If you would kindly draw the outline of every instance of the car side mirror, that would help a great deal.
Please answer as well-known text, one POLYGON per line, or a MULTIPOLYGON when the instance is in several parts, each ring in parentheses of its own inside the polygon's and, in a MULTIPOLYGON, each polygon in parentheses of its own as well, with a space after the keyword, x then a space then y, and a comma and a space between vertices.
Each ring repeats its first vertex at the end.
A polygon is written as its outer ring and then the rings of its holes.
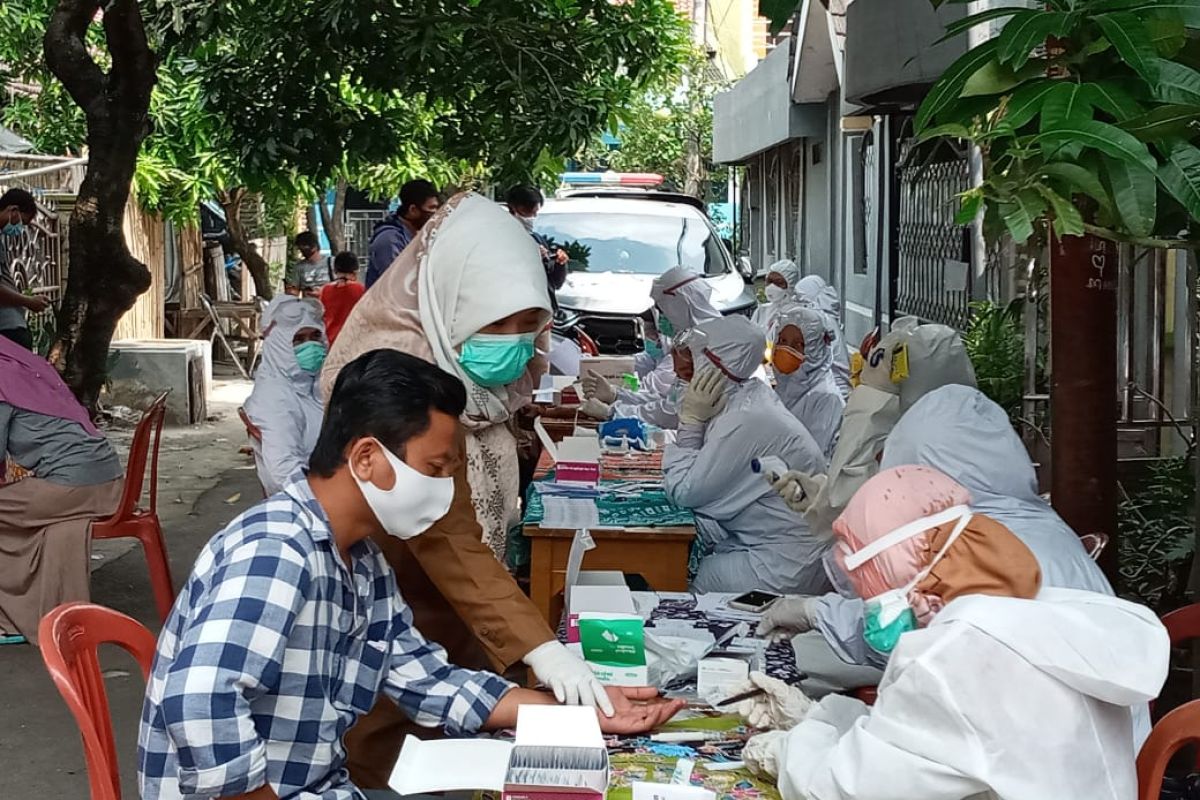
POLYGON ((741 275, 747 284, 753 284, 755 277, 755 271, 749 256, 742 256, 737 259, 738 271, 741 275))

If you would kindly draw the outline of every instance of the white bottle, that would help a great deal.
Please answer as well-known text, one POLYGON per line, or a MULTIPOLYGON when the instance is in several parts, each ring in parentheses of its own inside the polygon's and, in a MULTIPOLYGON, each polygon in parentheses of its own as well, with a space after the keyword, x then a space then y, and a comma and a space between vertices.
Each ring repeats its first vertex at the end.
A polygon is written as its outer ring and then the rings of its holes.
POLYGON ((789 470, 788 465, 780 458, 776 456, 765 456, 761 458, 752 459, 751 464, 752 471, 756 474, 761 474, 769 484, 773 484, 789 470))

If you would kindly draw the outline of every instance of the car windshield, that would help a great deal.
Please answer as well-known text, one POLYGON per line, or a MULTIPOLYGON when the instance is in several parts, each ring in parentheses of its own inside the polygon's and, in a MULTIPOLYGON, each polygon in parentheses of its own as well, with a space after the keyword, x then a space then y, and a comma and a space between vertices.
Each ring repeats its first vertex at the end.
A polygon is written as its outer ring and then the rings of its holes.
POLYGON ((705 275, 713 276, 725 273, 727 266, 722 243, 703 219, 684 216, 642 215, 631 213, 541 213, 534 224, 537 232, 568 253, 570 271, 605 272, 650 275, 659 275, 676 266, 682 266, 705 275))

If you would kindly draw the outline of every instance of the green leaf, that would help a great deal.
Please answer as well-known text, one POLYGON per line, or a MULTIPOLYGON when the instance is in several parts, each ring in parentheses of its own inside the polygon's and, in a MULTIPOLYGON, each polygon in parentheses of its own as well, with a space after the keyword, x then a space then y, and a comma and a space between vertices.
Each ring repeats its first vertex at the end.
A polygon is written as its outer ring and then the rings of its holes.
POLYGON ((1118 121, 1123 121, 1143 113, 1143 108, 1126 89, 1114 81, 1100 81, 1093 83, 1083 84, 1091 102, 1096 107, 1110 114, 1118 121))
POLYGON ((1168 103, 1200 104, 1200 73, 1186 65, 1163 59, 1156 59, 1157 80, 1150 82, 1152 96, 1157 100, 1168 103))
POLYGON ((1158 169, 1158 178, 1170 194, 1181 204, 1194 220, 1200 220, 1200 150, 1189 144, 1179 143, 1172 148, 1165 163, 1158 169))
POLYGON ((1018 6, 1009 6, 1005 7, 993 8, 967 16, 946 25, 944 35, 932 44, 936 45, 962 34, 972 28, 989 21, 1013 15, 1028 9, 1018 6))
POLYGON ((1200 105, 1165 105, 1120 124, 1120 128, 1132 134, 1142 141, 1158 141, 1162 139, 1188 135, 1190 131, 1194 132, 1196 120, 1200 120, 1200 105))
POLYGON ((1177 14, 1186 26, 1190 28, 1200 28, 1200 1, 1196 0, 1106 0, 1097 3, 1089 9, 1089 13, 1100 14, 1115 11, 1123 11, 1132 14, 1155 12, 1169 12, 1177 14))
POLYGON ((1000 94, 1013 88, 1020 83, 1020 79, 1013 70, 994 60, 987 63, 973 74, 966 82, 960 94, 961 97, 969 97, 1000 94))
POLYGON ((1022 204, 1015 202, 1004 202, 999 205, 999 211, 1012 238, 1018 244, 1025 243, 1034 233, 1032 220, 1022 204))
MULTIPOLYGON (((1045 178, 1059 181, 1070 189, 1078 191, 1089 197, 1104 209, 1111 209, 1112 203, 1109 193, 1098 175, 1085 167, 1075 163, 1061 162, 1056 162, 1042 166, 1038 171, 1045 178)), ((1072 195, 1075 191, 1068 191, 1072 195)))
POLYGON ((1070 123, 1062 127, 1043 131, 1035 137, 1035 141, 1056 144, 1078 143, 1116 158, 1124 159, 1142 164, 1146 169, 1154 170, 1157 166, 1157 162, 1144 143, 1122 129, 1112 125, 1094 120, 1087 120, 1070 123))
POLYGON ((970 133, 968 129, 965 125, 958 123, 948 123, 925 129, 916 139, 917 144, 923 142, 936 138, 949 138, 966 139, 970 137, 970 133))
POLYGON ((1178 53, 1186 42, 1186 28, 1180 16, 1167 13, 1147 18, 1144 22, 1156 51, 1161 57, 1170 58, 1178 53))
POLYGON ((1038 185, 1037 191, 1049 203, 1054 215, 1053 225, 1055 233, 1060 237, 1065 236, 1079 236, 1085 232, 1083 219, 1081 214, 1074 204, 1044 185, 1038 185))
POLYGON ((1068 81, 1058 81, 1046 96, 1041 112, 1041 130, 1063 127, 1067 123, 1092 119, 1092 110, 1089 93, 1079 84, 1068 81))
POLYGON ((958 98, 968 79, 984 65, 993 59, 996 49, 996 40, 992 39, 970 50, 950 65, 930 90, 920 107, 914 121, 914 131, 919 134, 940 110, 958 98))
POLYGON ((975 188, 960 194, 960 206, 954 217, 955 225, 968 225, 973 223, 984 208, 985 198, 982 188, 975 188))
POLYGON ((1040 113, 1047 94, 1057 86, 1057 82, 1050 80, 1041 80, 1023 86, 1013 93, 1006 107, 1004 118, 1000 124, 1007 129, 1014 131, 1022 127, 1040 113))
POLYGON ((998 44, 997 56, 1002 63, 1007 64, 1016 69, 1020 69, 1030 57, 1033 49, 1040 44, 1048 37, 1054 35, 1063 35, 1074 23, 1075 19, 1072 15, 1058 12, 1038 10, 1026 10, 1022 13, 1015 14, 1005 26, 997 38, 998 44))
POLYGON ((1138 17, 1131 13, 1113 13, 1096 17, 1095 20, 1125 63, 1152 85, 1158 78, 1158 54, 1149 33, 1138 17))
POLYGON ((1157 181, 1155 173, 1124 160, 1105 157, 1104 162, 1110 185, 1112 186, 1114 204, 1127 229, 1134 235, 1144 237, 1152 234, 1157 214, 1157 181))

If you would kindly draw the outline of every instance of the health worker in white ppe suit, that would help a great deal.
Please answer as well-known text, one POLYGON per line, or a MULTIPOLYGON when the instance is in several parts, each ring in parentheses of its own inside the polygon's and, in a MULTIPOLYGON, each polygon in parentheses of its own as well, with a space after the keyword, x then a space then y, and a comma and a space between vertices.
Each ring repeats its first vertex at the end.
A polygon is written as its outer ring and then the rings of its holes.
POLYGON ((586 399, 581 408, 582 413, 599 419, 622 418, 635 418, 667 430, 674 430, 678 424, 678 408, 684 387, 676 376, 670 351, 674 337, 689 330, 704 321, 722 317, 711 303, 711 288, 700 275, 680 266, 671 269, 656 278, 651 287, 651 297, 655 304, 655 330, 652 334, 661 353, 651 366, 647 357, 635 362, 641 383, 637 392, 615 386, 594 372, 584 375, 581 383, 586 399))
POLYGON ((833 371, 835 379, 844 397, 849 395, 853 387, 851 376, 849 348, 845 340, 841 317, 841 304, 837 291, 818 275, 808 275, 798 281, 794 286, 794 295, 797 300, 806 305, 815 308, 825 314, 834 332, 834 341, 830 344, 833 355, 833 371))
POLYGON ((777 330, 776 321, 780 312, 788 305, 796 301, 795 290, 800 280, 800 271, 795 262, 789 259, 783 259, 772 264, 767 272, 765 289, 766 301, 755 310, 752 321, 763 329, 767 336, 769 342, 773 339, 777 330))
POLYGON ((822 560, 829 545, 812 537, 790 509, 751 466, 751 461, 772 455, 800 469, 821 469, 826 460, 807 429, 786 409, 768 384, 759 377, 766 340, 761 330, 744 317, 734 316, 702 323, 686 337, 692 359, 680 359, 682 378, 690 382, 681 402, 677 441, 666 449, 663 462, 665 491, 674 504, 694 510, 697 532, 704 549, 693 588, 702 592, 739 592, 758 588, 774 592, 821 592, 829 587, 822 560))
POLYGON ((783 800, 960 800, 967 798, 1002 800, 1129 800, 1137 795, 1136 753, 1129 712, 1158 695, 1169 667, 1169 639, 1163 626, 1149 609, 1102 593, 1044 587, 1035 555, 1005 526, 971 506, 968 491, 938 471, 918 465, 886 469, 865 484, 836 523, 835 557, 867 604, 867 637, 877 649, 892 651, 874 707, 838 694, 814 703, 799 690, 755 672, 750 682, 768 690, 737 709, 757 726, 780 728, 750 739, 743 758, 754 770, 777 777, 783 800))
POLYGON ((778 314, 772 358, 778 395, 791 412, 809 431, 827 458, 832 455, 841 427, 846 403, 833 377, 831 344, 833 335, 825 316, 815 309, 792 304, 778 314))
POLYGON ((245 414, 261 433, 261 441, 251 439, 259 479, 267 496, 279 492, 297 472, 306 467, 318 437, 323 417, 323 399, 319 383, 319 376, 328 348, 321 306, 314 301, 281 294, 266 307, 262 319, 264 343, 262 361, 255 373, 253 389, 244 406, 245 414))

